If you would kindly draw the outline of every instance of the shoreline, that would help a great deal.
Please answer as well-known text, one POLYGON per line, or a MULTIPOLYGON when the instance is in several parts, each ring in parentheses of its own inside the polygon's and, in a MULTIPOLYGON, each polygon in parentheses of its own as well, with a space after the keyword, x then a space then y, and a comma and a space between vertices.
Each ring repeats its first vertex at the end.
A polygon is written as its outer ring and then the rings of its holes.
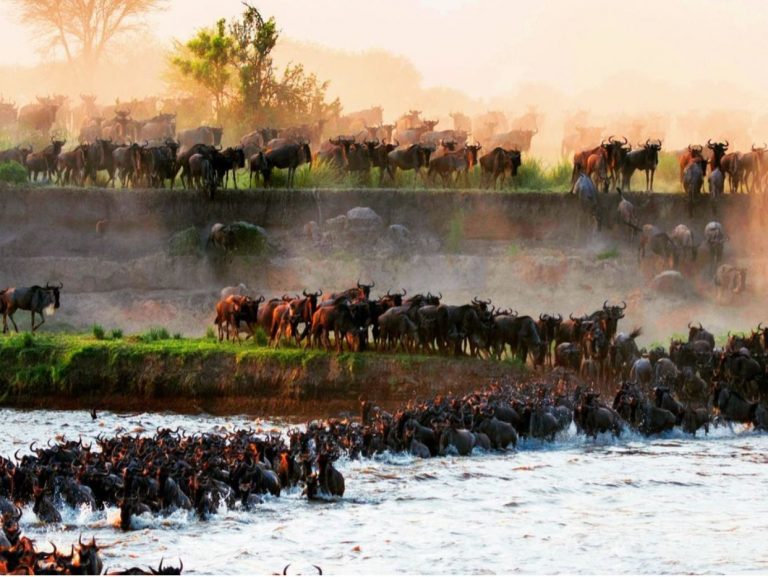
POLYGON ((325 351, 224 344, 208 339, 171 339, 146 342, 135 336, 112 340, 99 340, 91 336, 54 334, 20 335, 0 338, 0 406, 8 408, 37 409, 136 411, 172 411, 180 413, 207 413, 215 415, 323 416, 358 413, 360 400, 365 399, 385 407, 394 407, 411 399, 431 397, 438 393, 465 393, 499 381, 522 378, 528 371, 514 361, 498 361, 425 355, 392 354, 372 351, 364 353, 330 353, 325 351))

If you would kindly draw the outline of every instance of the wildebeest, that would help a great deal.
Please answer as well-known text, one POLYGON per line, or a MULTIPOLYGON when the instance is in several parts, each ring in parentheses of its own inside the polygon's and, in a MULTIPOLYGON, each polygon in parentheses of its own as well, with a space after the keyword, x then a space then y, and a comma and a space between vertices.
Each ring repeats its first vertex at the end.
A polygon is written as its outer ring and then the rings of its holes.
POLYGON ((417 176, 421 177, 421 169, 429 167, 429 157, 431 149, 418 144, 413 144, 405 148, 398 148, 388 153, 387 173, 392 181, 394 182, 397 170, 414 170, 417 176))
POLYGON ((654 225, 647 224, 642 227, 642 232, 638 249, 638 262, 646 256, 646 248, 650 248, 653 253, 662 259, 665 269, 671 268, 677 270, 680 254, 677 246, 667 234, 654 225))
POLYGON ((713 200, 716 200, 724 195, 724 175, 718 166, 710 174, 708 178, 710 194, 713 200))
POLYGON ((26 310, 31 312, 31 327, 32 333, 45 322, 44 311, 53 314, 54 310, 60 308, 60 291, 63 287, 62 282, 57 286, 51 286, 47 283, 45 287, 36 285, 29 287, 8 288, 0 294, 0 298, 4 301, 3 320, 3 333, 8 332, 7 319, 10 318, 16 332, 19 332, 13 316, 16 310, 26 310), (40 323, 35 325, 35 314, 40 316, 40 323))
POLYGON ((683 224, 678 224, 673 230, 670 236, 678 248, 679 253, 682 259, 690 259, 691 262, 695 261, 697 257, 698 246, 694 239, 693 233, 689 227, 683 224))
POLYGON ((652 143, 649 138, 645 144, 639 144, 640 149, 629 152, 626 156, 625 162, 622 169, 623 183, 623 188, 630 192, 631 177, 636 170, 641 170, 645 172, 646 180, 646 192, 653 192, 653 182, 655 171, 658 165, 658 154, 662 146, 661 140, 657 140, 652 143))
POLYGON ((506 171, 509 170, 512 177, 516 176, 521 163, 521 153, 517 150, 506 150, 500 147, 496 147, 486 154, 479 158, 479 162, 481 169, 481 186, 488 187, 492 184, 495 189, 500 176, 501 180, 498 186, 503 186, 506 175, 506 171))
POLYGON ((689 215, 692 215, 694 206, 700 197, 704 179, 704 175, 706 171, 706 160, 699 158, 690 162, 685 168, 683 174, 683 180, 684 190, 688 197, 689 215))
POLYGON ((51 180, 52 176, 56 169, 57 161, 58 157, 67 141, 65 140, 59 140, 52 137, 49 145, 41 151, 28 154, 26 158, 26 164, 30 180, 35 182, 39 173, 43 173, 47 180, 51 180))
POLYGON ((722 224, 716 221, 712 221, 705 226, 704 235, 704 239, 708 247, 710 260, 710 273, 714 274, 718 265, 722 262, 724 243, 727 241, 722 224))
POLYGON ((307 163, 311 166, 312 162, 311 150, 308 143, 297 143, 295 144, 289 144, 267 151, 264 156, 265 167, 262 171, 265 186, 269 186, 271 182, 271 173, 274 168, 284 169, 288 169, 288 176, 286 184, 286 188, 292 188, 293 186, 296 169, 301 165, 307 163))
POLYGON ((727 291, 731 296, 744 292, 746 288, 747 269, 738 267, 728 264, 724 264, 719 266, 716 272, 714 282, 717 288, 716 295, 718 302, 722 302, 723 296, 727 291))
MULTIPOLYGON (((600 231, 602 227, 602 217, 598 200, 598 191, 590 177, 586 173, 581 173, 574 186, 574 192, 578 198, 582 217, 578 220, 582 224, 585 217, 594 223, 596 230, 600 231)), ((579 228, 584 229, 583 224, 579 228)))
MULTIPOLYGON (((704 148, 700 145, 688 145, 687 150, 682 153, 679 158, 680 178, 681 185, 685 182, 683 178, 685 169, 691 163, 703 159, 702 152, 704 148)), ((705 163, 704 169, 706 169, 706 165, 705 163)))

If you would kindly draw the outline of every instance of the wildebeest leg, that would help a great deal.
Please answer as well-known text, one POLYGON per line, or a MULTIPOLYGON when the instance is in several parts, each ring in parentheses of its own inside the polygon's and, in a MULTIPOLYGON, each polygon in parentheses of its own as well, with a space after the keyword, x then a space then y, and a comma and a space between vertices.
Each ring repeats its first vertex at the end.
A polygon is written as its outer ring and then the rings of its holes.
POLYGON ((36 325, 34 323, 34 319, 35 313, 33 310, 31 313, 31 320, 32 332, 33 332, 43 324, 44 324, 45 320, 44 316, 43 311, 39 311, 38 313, 41 319, 40 323, 36 325))

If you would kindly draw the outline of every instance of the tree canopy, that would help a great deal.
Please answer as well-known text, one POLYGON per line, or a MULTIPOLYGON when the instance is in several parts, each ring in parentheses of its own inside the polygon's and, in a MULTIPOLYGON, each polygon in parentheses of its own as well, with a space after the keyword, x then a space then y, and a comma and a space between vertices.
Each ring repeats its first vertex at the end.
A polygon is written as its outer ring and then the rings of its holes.
POLYGON ((46 47, 52 49, 60 48, 77 75, 87 84, 92 77, 97 66, 111 43, 121 34, 135 29, 143 17, 161 7, 166 0, 11 0, 15 6, 21 22, 33 29, 46 47))
POLYGON ((185 77, 209 93, 217 121, 221 121, 223 116, 231 115, 254 126, 284 126, 301 123, 311 123, 339 113, 341 108, 340 101, 326 102, 326 94, 329 83, 319 81, 315 75, 307 73, 301 64, 290 64, 280 73, 275 69, 271 55, 280 35, 274 18, 265 19, 255 7, 246 3, 243 15, 227 24, 224 20, 219 20, 214 28, 201 30, 184 44, 177 43, 171 59, 172 65, 185 77))

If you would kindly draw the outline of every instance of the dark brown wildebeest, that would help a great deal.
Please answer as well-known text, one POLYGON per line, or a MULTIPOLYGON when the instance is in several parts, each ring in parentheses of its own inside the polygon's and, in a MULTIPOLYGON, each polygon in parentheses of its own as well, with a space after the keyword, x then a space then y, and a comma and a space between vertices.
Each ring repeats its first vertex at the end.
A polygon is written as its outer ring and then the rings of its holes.
POLYGON ((406 148, 399 148, 392 151, 388 154, 387 172, 392 181, 395 182, 395 175, 398 169, 403 170, 414 170, 417 176, 421 177, 421 171, 422 167, 428 168, 431 149, 417 144, 412 144, 406 148))
POLYGON ((641 144, 639 149, 627 153, 624 165, 622 169, 623 182, 622 186, 625 190, 630 191, 630 184, 632 175, 635 170, 641 170, 645 172, 646 180, 646 192, 653 192, 653 182, 655 171, 658 165, 658 154, 662 146, 662 141, 658 140, 651 142, 649 138, 645 144, 641 144))
POLYGON ((711 152, 711 158, 709 159, 710 165, 710 169, 713 173, 714 169, 720 168, 721 159, 725 154, 729 146, 727 139, 724 143, 718 142, 713 143, 710 138, 707 143, 707 147, 711 152))
POLYGON ((275 149, 269 150, 265 153, 264 158, 267 167, 261 171, 265 186, 270 186, 272 170, 276 168, 288 170, 288 177, 286 183, 287 188, 293 188, 296 169, 303 164, 308 163, 311 169, 312 162, 312 158, 310 146, 307 142, 292 144, 287 144, 275 149))
POLYGON ((67 140, 57 140, 52 136, 51 143, 46 148, 39 152, 29 154, 26 159, 26 165, 28 172, 30 181, 36 181, 38 174, 43 173, 49 182, 56 169, 57 161, 58 157, 67 140))
POLYGON ((677 269, 680 255, 678 248, 669 235, 654 225, 647 224, 642 227, 642 232, 638 249, 638 262, 646 256, 646 248, 650 248, 653 253, 662 259, 665 270, 670 268, 677 269))
POLYGON ((43 287, 36 285, 29 287, 8 288, 0 294, 4 302, 3 313, 3 332, 8 332, 7 319, 10 318, 16 332, 18 332, 18 328, 12 315, 18 310, 26 310, 31 312, 31 327, 32 333, 45 322, 44 311, 53 314, 54 310, 60 308, 60 291, 63 287, 62 282, 57 286, 51 286, 47 284, 43 287), (40 316, 41 320, 39 324, 35 325, 35 314, 40 316))
POLYGON ((121 186, 125 187, 129 185, 135 186, 138 184, 138 180, 141 170, 141 146, 137 143, 131 143, 130 145, 118 146, 112 151, 112 160, 115 170, 121 181, 121 186))
POLYGON ((517 150, 506 150, 500 147, 496 147, 484 156, 480 157, 479 162, 481 169, 481 186, 488 188, 492 185, 496 188, 499 177, 502 177, 499 186, 503 186, 506 175, 506 171, 510 170, 511 177, 516 176, 521 163, 521 152, 517 150))
POLYGON ((742 154, 738 152, 732 152, 724 155, 720 160, 720 168, 723 172, 724 176, 728 178, 730 185, 730 192, 733 194, 738 192, 742 172, 741 167, 742 154))

